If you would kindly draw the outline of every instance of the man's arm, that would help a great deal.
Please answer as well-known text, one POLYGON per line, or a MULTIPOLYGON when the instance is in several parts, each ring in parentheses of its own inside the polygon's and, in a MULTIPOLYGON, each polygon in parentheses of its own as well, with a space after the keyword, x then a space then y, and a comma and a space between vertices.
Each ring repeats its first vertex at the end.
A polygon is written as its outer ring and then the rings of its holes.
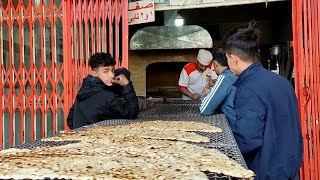
POLYGON ((263 136, 265 125, 266 110, 264 105, 255 93, 251 89, 247 88, 241 88, 237 90, 235 100, 235 107, 236 119, 234 123, 234 127, 233 132, 236 140, 241 151, 244 156, 250 156, 250 154, 263 145, 263 136))
POLYGON ((74 104, 73 104, 69 111, 69 113, 67 119, 67 124, 70 129, 73 129, 73 120, 74 116, 73 118, 74 114, 74 104))
POLYGON ((179 87, 180 92, 185 95, 195 100, 199 99, 201 96, 200 94, 194 93, 194 94, 191 92, 185 87, 179 87))
POLYGON ((124 103, 121 97, 117 97, 112 100, 110 105, 111 109, 109 110, 114 113, 116 117, 133 119, 137 117, 139 112, 139 109, 138 98, 135 93, 132 83, 131 82, 123 86, 122 92, 122 96, 125 101, 124 103))
POLYGON ((210 69, 210 79, 209 83, 210 87, 213 87, 215 82, 216 82, 218 76, 217 75, 215 71, 214 70, 214 66, 212 65, 210 69))
POLYGON ((189 76, 185 69, 183 69, 180 74, 179 83, 179 89, 181 93, 195 100, 199 99, 202 96, 199 94, 190 92, 187 88, 189 85, 189 76))
POLYGON ((231 90, 230 89, 230 82, 227 81, 229 80, 226 80, 224 75, 219 75, 215 84, 210 90, 209 94, 206 96, 204 98, 201 102, 200 111, 202 115, 212 115, 218 107, 229 94, 231 90))

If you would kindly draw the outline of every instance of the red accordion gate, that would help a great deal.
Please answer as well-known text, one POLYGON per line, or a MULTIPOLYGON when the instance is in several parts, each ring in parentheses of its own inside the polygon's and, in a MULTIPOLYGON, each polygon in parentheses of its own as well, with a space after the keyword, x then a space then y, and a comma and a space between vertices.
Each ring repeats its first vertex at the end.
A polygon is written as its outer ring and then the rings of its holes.
POLYGON ((320 117, 319 113, 320 101, 320 61, 319 57, 320 51, 320 2, 317 0, 292 0, 293 18, 293 35, 294 57, 294 64, 295 84, 297 97, 298 97, 304 145, 304 158, 303 165, 300 172, 301 179, 306 180, 320 180, 320 132, 319 123, 320 117))
POLYGON ((93 53, 102 51, 111 53, 117 59, 117 66, 128 67, 128 45, 127 0, 79 0, 1 0, 0 5, 0 92, 1 99, 0 108, 0 149, 5 148, 46 136, 53 135, 66 128, 65 120, 74 98, 83 78, 88 74, 88 59, 93 53))

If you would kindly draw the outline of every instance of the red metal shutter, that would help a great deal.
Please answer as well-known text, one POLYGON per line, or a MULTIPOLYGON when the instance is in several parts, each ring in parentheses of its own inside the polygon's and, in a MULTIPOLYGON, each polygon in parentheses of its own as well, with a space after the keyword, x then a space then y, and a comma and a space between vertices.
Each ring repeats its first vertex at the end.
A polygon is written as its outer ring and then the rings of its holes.
POLYGON ((319 125, 320 89, 320 62, 319 55, 320 51, 319 46, 320 38, 319 34, 320 26, 320 2, 317 0, 292 0, 293 24, 293 36, 294 58, 294 65, 295 87, 299 105, 302 130, 304 143, 304 158, 303 165, 300 172, 301 176, 301 179, 312 180, 316 180, 320 178, 320 147, 319 140, 320 136, 319 125))
POLYGON ((39 138, 56 134, 60 130, 66 129, 66 118, 82 80, 89 73, 88 60, 93 53, 102 51, 111 53, 117 60, 117 67, 121 66, 128 68, 128 27, 127 16, 128 0, 114 0, 109 1, 105 0, 1 0, 0 5, 0 93, 1 100, 0 105, 0 149, 16 145, 39 138), (122 56, 122 63, 118 60, 122 56))

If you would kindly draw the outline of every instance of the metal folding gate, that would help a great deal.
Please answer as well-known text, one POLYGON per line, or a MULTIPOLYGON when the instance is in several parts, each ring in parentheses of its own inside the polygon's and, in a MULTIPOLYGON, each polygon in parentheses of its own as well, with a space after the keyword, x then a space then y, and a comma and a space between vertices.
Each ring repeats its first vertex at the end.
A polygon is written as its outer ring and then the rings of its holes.
MULTIPOLYGON (((0 93, 1 100, 0 107, 0 149, 25 142, 56 133, 66 128, 65 119, 78 89, 82 79, 89 72, 88 59, 92 53, 100 51, 108 51, 117 59, 117 66, 128 67, 128 45, 127 0, 1 0, 0 5, 0 93)), ((292 0, 293 14, 293 24, 294 68, 296 92, 298 97, 300 110, 304 142, 304 161, 301 173, 301 179, 319 179, 320 167, 319 117, 320 97, 320 65, 319 61, 320 25, 320 2, 316 0, 292 0)))
POLYGON ((65 120, 82 80, 88 73, 88 59, 95 52, 110 52, 117 60, 117 66, 128 67, 128 43, 127 0, 52 0, 0 0, 0 95, 1 99, 0 108, 0 149, 26 142, 38 138, 55 134, 67 128, 65 120))
POLYGON ((320 135, 319 122, 320 114, 319 116, 320 98, 320 62, 319 57, 320 49, 320 2, 317 0, 292 0, 293 24, 293 35, 294 57, 294 63, 295 65, 294 70, 296 93, 298 98, 303 136, 304 144, 304 158, 303 165, 300 172, 301 176, 301 179, 312 180, 316 180, 320 179, 320 140, 319 142, 320 135))

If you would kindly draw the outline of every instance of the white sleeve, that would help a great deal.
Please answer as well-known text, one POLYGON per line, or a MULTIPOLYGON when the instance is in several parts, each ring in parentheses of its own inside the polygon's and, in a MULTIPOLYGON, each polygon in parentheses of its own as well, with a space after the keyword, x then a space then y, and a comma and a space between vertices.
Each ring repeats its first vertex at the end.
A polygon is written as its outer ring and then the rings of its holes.
POLYGON ((185 70, 184 68, 181 72, 179 80, 179 86, 188 87, 189 85, 189 77, 186 71, 185 70))
POLYGON ((217 79, 218 76, 217 75, 214 70, 210 70, 211 79, 217 79))

